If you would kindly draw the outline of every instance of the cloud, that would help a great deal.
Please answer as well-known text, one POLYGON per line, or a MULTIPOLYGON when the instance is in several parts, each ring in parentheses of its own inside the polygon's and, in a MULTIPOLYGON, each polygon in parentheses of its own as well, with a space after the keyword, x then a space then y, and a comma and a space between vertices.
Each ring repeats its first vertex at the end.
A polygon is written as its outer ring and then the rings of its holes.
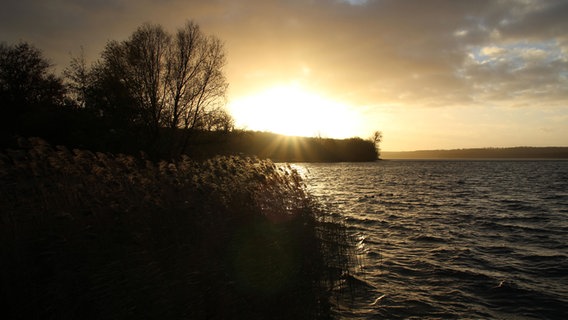
POLYGON ((4 3, 0 18, 0 39, 11 42, 23 39, 36 44, 61 65, 67 64, 69 51, 77 51, 82 44, 93 60, 107 41, 125 39, 141 24, 148 21, 161 24, 169 30, 181 26, 186 19, 195 19, 207 33, 214 33, 226 43, 229 61, 227 69, 233 95, 243 95, 278 82, 295 81, 355 105, 406 104, 417 106, 487 105, 518 106, 566 106, 568 99, 568 20, 564 17, 568 9, 568 1, 505 0, 501 1, 437 0, 430 1, 366 0, 294 0, 266 1, 262 0, 162 1, 149 0, 53 1, 12 0, 4 3))
POLYGON ((485 55, 486 56, 493 57, 502 55, 505 51, 505 49, 500 47, 494 46, 490 46, 486 47, 483 47, 481 50, 481 54, 485 55))
POLYGON ((340 2, 356 6, 365 5, 370 1, 368 0, 337 0, 340 2))

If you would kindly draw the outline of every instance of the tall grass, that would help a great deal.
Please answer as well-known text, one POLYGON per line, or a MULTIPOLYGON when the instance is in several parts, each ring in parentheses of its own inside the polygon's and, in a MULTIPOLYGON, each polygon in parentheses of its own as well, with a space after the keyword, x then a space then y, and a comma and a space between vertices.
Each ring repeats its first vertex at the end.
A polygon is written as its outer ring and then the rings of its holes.
POLYGON ((174 162, 152 162, 139 157, 67 149, 61 146, 53 147, 39 139, 20 139, 20 149, 0 153, 0 238, 1 316, 6 319, 92 319, 157 318, 161 319, 262 318, 300 319, 329 318, 334 289, 353 266, 351 247, 344 227, 308 194, 299 174, 291 168, 252 158, 220 157, 197 163, 186 157, 174 162))

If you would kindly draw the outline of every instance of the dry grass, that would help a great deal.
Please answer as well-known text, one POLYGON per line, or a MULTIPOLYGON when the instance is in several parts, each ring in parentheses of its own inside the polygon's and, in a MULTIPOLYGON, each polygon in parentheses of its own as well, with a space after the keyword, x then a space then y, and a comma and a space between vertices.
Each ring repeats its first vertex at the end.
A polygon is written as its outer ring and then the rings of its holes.
POLYGON ((140 158, 53 147, 38 139, 21 139, 21 149, 0 153, 0 221, 1 297, 3 318, 17 319, 138 318, 208 318, 330 318, 330 301, 334 288, 353 265, 351 249, 344 227, 308 194, 298 173, 291 168, 252 158, 220 157, 197 163, 186 157, 176 162, 154 163, 140 158))

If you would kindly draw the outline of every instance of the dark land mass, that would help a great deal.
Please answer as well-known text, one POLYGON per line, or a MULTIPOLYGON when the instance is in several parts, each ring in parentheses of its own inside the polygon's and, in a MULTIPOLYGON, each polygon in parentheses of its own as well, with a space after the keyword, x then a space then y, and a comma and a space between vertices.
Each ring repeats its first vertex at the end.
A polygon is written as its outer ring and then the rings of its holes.
POLYGON ((568 147, 514 147, 510 148, 479 148, 465 149, 443 150, 426 150, 399 152, 381 152, 381 159, 568 159, 568 147))
MULTIPOLYGON (((184 134, 178 133, 172 133, 165 129, 159 142, 150 144, 142 137, 138 138, 134 133, 118 133, 108 130, 92 130, 91 132, 78 134, 67 127, 60 127, 57 134, 53 135, 48 132, 35 132, 24 137, 39 137, 54 145, 61 145, 71 148, 87 149, 97 152, 110 152, 114 154, 120 154, 139 155, 141 151, 154 160, 178 158, 182 153, 196 160, 202 160, 218 156, 227 156, 234 155, 256 157, 263 159, 270 159, 275 162, 357 162, 376 161, 379 157, 379 153, 372 141, 359 138, 338 139, 309 137, 299 137, 280 135, 275 133, 237 130, 225 132, 221 131, 195 131, 190 134, 187 143, 177 155, 171 153, 172 145, 180 144, 179 141, 183 139, 184 134)), ((18 136, 4 137, 0 144, 1 148, 16 148, 18 136)))
POLYGON ((208 158, 215 155, 237 155, 256 156, 262 159, 270 159, 276 162, 353 162, 374 161, 378 159, 378 153, 373 142, 359 138, 339 139, 308 137, 300 137, 286 136, 268 132, 244 131, 234 131, 230 132, 198 132, 193 135, 192 142, 184 152, 193 158, 199 159, 208 158))

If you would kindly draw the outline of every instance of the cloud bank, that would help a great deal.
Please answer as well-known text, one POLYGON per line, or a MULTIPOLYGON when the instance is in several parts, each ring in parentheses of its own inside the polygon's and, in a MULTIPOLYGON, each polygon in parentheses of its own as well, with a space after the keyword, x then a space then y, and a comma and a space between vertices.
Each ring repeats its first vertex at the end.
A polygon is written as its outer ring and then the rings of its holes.
POLYGON ((5 3, 0 18, 0 38, 6 41, 28 40, 49 52, 56 51, 57 59, 82 45, 91 49, 94 58, 107 40, 125 38, 141 23, 151 21, 173 28, 187 19, 195 19, 209 32, 215 34, 227 43, 233 77, 242 82, 242 89, 261 78, 270 82, 285 79, 304 81, 335 92, 341 87, 345 97, 355 99, 362 103, 410 103, 428 106, 479 103, 503 104, 515 106, 530 105, 538 102, 553 106, 566 104, 568 94, 568 18, 568 1, 540 1, 520 0, 498 1, 466 1, 444 0, 424 1, 364 0, 302 0, 272 1, 256 0, 234 1, 155 1, 109 0, 101 1, 73 0, 45 1, 19 0, 5 3))

